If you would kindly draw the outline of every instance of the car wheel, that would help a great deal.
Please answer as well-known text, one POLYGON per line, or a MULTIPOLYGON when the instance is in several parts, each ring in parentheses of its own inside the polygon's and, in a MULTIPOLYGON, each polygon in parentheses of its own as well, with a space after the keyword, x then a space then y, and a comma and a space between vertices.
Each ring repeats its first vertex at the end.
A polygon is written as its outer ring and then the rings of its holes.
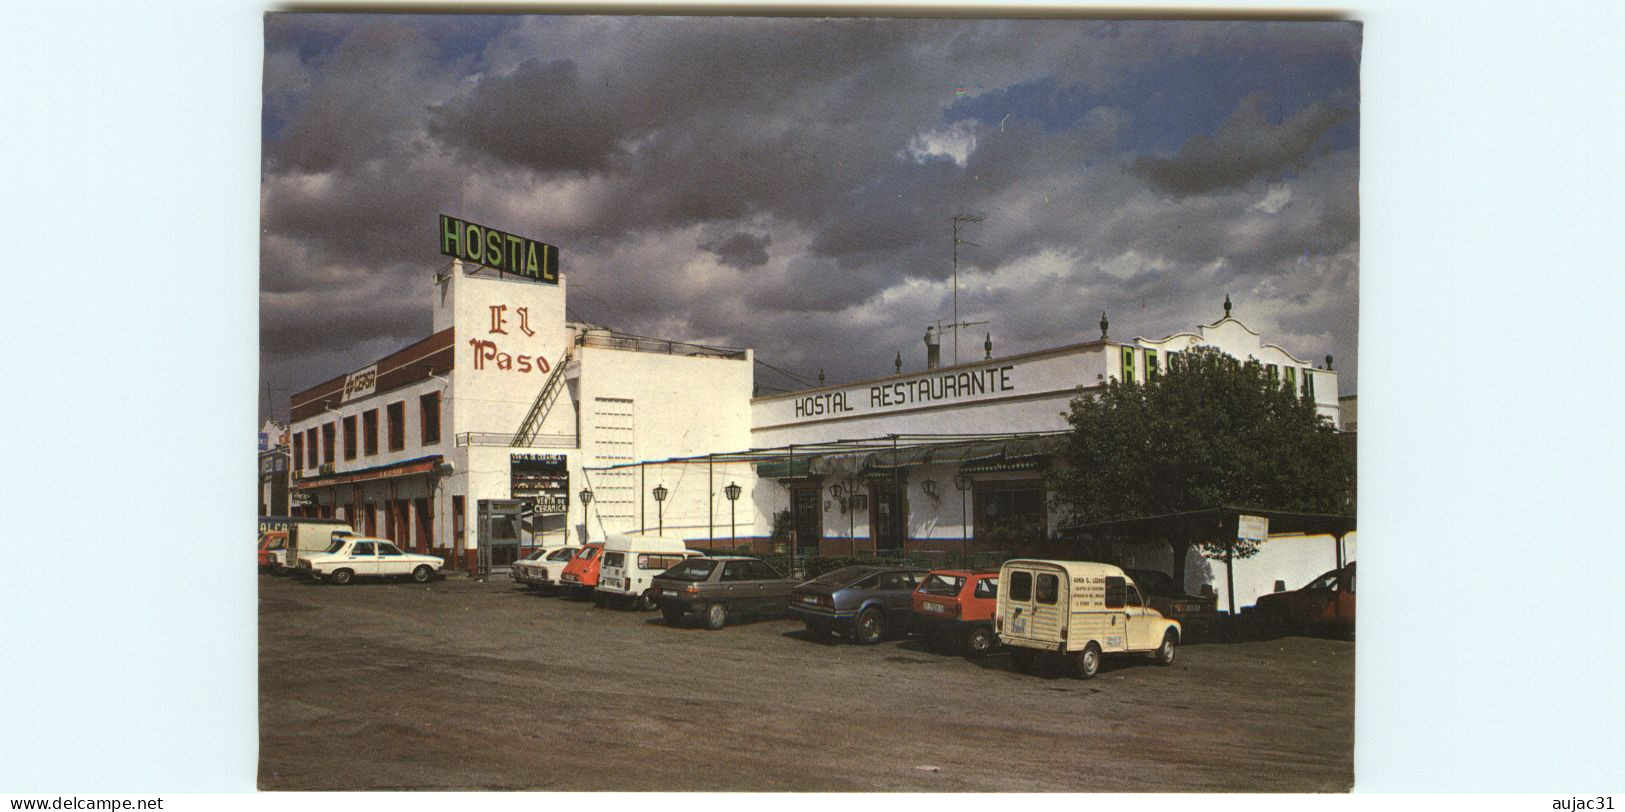
POLYGON ((1091 679, 1098 673, 1101 662, 1101 651, 1097 644, 1091 641, 1084 650, 1075 655, 1075 664, 1077 675, 1084 680, 1091 679))
POLYGON ((676 626, 680 626, 683 615, 683 610, 679 607, 663 607, 661 610, 664 621, 669 625, 676 626))
POLYGON ((412 571, 412 578, 415 582, 422 583, 429 581, 433 574, 433 569, 427 565, 420 565, 412 571))
POLYGON ((721 603, 713 603, 708 606, 705 613, 705 624, 708 629, 713 630, 719 630, 725 627, 727 615, 725 606, 721 603))
POLYGON ((354 574, 350 569, 338 569, 331 574, 330 578, 333 583, 339 585, 344 585, 349 584, 353 580, 354 574))
POLYGON ((654 596, 654 591, 651 589, 646 591, 637 599, 636 608, 640 611, 651 611, 656 608, 656 604, 654 596))
POLYGON ((992 630, 982 626, 972 628, 966 639, 965 648, 966 655, 974 658, 983 656, 994 647, 994 638, 992 630))
POLYGON ((884 636, 884 617, 879 610, 871 608, 864 611, 857 617, 854 628, 854 640, 861 645, 872 645, 880 643, 884 636))
POLYGON ((1011 653, 1011 661, 1014 668, 1019 672, 1025 674, 1029 674, 1033 672, 1035 661, 1035 654, 1031 649, 1016 648, 1011 653))
POLYGON ((1157 664, 1165 666, 1170 665, 1174 662, 1177 642, 1175 633, 1170 629, 1165 635, 1161 644, 1155 651, 1153 657, 1157 664))

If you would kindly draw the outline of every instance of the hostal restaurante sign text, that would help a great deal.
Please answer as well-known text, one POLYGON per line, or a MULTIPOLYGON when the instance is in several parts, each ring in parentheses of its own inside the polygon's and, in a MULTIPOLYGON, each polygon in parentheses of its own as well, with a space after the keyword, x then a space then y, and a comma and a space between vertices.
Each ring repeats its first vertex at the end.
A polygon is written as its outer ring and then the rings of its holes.
MULTIPOLYGON (((929 376, 867 387, 867 404, 869 408, 885 408, 936 402, 992 393, 1013 391, 1015 387, 1009 380, 1013 365, 1001 366, 929 376)), ((854 412, 856 407, 848 401, 848 391, 837 391, 801 397, 795 401, 795 418, 854 412)))

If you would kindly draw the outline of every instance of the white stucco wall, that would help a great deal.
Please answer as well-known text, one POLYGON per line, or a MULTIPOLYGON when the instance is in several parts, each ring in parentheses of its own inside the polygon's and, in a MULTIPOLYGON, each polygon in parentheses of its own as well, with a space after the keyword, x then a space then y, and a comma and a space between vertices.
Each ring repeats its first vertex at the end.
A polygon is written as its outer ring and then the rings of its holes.
MULTIPOLYGON (((1276 580, 1282 580, 1287 590, 1298 589, 1324 573, 1337 567, 1335 539, 1330 535, 1274 537, 1262 544, 1252 557, 1235 560, 1233 571, 1237 611, 1254 604, 1259 596, 1272 592, 1276 580)), ((1222 611, 1228 607, 1228 595, 1223 557, 1208 559, 1209 577, 1218 599, 1218 607, 1222 611)), ((1356 560, 1357 533, 1349 533, 1344 540, 1344 559, 1351 562, 1356 560)), ((1188 577, 1186 586, 1198 586, 1204 581, 1188 577)))

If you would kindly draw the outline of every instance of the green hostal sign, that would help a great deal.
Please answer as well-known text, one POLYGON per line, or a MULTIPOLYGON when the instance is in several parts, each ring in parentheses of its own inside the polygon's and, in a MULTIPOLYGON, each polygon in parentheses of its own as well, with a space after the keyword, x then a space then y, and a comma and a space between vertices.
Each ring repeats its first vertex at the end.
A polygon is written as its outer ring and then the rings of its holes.
POLYGON ((440 246, 442 254, 549 284, 558 284, 559 249, 555 246, 441 214, 440 219, 440 246))

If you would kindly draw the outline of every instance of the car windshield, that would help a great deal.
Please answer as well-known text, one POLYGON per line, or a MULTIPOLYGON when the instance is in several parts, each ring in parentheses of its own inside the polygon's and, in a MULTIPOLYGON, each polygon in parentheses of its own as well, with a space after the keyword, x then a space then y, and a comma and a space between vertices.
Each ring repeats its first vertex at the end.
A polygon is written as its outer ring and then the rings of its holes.
POLYGON ((324 552, 330 554, 340 552, 344 547, 346 543, 346 540, 342 538, 335 538, 330 545, 324 552))
POLYGON ((589 561, 596 557, 599 551, 599 548, 589 547, 583 547, 576 557, 584 561, 589 561))
POLYGON ((566 561, 574 557, 575 550, 568 548, 563 548, 552 551, 547 557, 548 561, 566 561))
POLYGON ((1331 589, 1335 586, 1337 579, 1338 571, 1332 571, 1322 575, 1306 586, 1305 589, 1314 590, 1322 590, 1331 589))
POLYGON ((924 580, 918 589, 920 593, 927 594, 949 596, 957 595, 965 583, 965 577, 933 573, 924 580))
POLYGON ((521 559, 525 561, 534 561, 541 560, 552 551, 545 549, 538 549, 521 559))
POLYGON ((696 582, 706 580, 714 569, 717 562, 713 560, 692 559, 663 572, 660 577, 696 582))
POLYGON ((811 583, 825 585, 842 586, 857 580, 869 572, 865 567, 853 566, 834 570, 812 579, 811 583))

